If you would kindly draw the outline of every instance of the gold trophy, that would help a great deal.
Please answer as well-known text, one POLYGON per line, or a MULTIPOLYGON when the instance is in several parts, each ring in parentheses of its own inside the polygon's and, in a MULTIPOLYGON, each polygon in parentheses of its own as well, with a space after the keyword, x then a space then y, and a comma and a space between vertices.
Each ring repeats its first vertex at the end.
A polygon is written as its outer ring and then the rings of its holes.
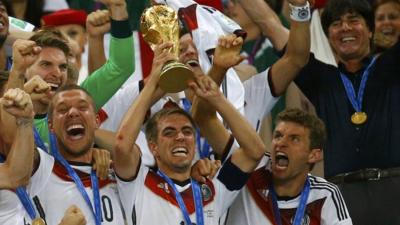
MULTIPOLYGON (((178 57, 179 53, 179 26, 177 14, 173 9, 165 5, 155 5, 145 10, 141 17, 141 31, 144 39, 150 46, 154 50, 157 44, 168 41, 173 43, 173 48, 170 49, 171 53, 178 57)), ((169 93, 175 93, 184 90, 187 86, 188 81, 194 77, 193 72, 184 64, 177 61, 169 61, 163 67, 160 76, 159 84, 160 88, 169 93)))

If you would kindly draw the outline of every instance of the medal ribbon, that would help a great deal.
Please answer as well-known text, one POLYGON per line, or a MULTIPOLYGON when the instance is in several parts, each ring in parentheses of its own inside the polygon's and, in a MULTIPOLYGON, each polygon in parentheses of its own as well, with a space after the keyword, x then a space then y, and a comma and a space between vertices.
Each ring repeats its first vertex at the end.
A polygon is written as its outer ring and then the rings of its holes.
POLYGON ((355 91, 353 86, 350 80, 341 72, 340 73, 340 74, 347 96, 353 107, 356 112, 361 112, 362 106, 363 97, 366 84, 367 81, 369 76, 370 68, 374 65, 377 58, 378 57, 374 57, 371 61, 370 63, 364 71, 362 77, 360 84, 360 85, 357 96, 355 95, 355 91))
MULTIPOLYGON (((202 197, 201 193, 200 186, 195 180, 191 179, 191 184, 195 206, 196 218, 197 225, 204 225, 204 217, 203 210, 202 197)), ((188 212, 182 197, 180 193, 171 179, 158 169, 157 174, 160 176, 172 187, 175 197, 182 212, 186 225, 192 225, 192 223, 188 212)))
MULTIPOLYGON (((37 218, 37 215, 35 209, 31 200, 24 186, 21 186, 16 188, 16 193, 20 201, 24 207, 30 218, 33 220, 37 218)), ((3 158, 4 157, 0 155, 0 162, 4 162, 6 160, 3 158)))
MULTIPOLYGON (((298 205, 292 225, 300 225, 302 224, 302 220, 304 216, 305 211, 310 190, 310 183, 308 177, 307 178, 301 194, 300 201, 299 205, 298 205)), ((278 225, 282 225, 282 221, 279 208, 278 206, 277 195, 273 187, 273 185, 271 185, 270 192, 272 199, 272 204, 274 209, 274 213, 275 221, 276 221, 278 225)))
POLYGON ((36 146, 40 148, 46 152, 48 152, 47 148, 40 136, 40 135, 36 127, 34 125, 33 127, 34 139, 36 146))
POLYGON ((94 204, 94 209, 93 209, 91 201, 89 197, 81 180, 75 171, 65 159, 61 155, 58 150, 57 143, 55 136, 52 132, 50 135, 50 142, 51 148, 53 152, 53 155, 58 162, 60 162, 63 167, 67 170, 68 174, 74 181, 78 189, 85 201, 89 207, 95 219, 95 225, 101 225, 101 207, 99 190, 98 181, 95 171, 92 170, 90 175, 92 187, 94 204))
MULTIPOLYGON (((210 146, 206 139, 204 139, 203 146, 201 142, 200 132, 198 128, 196 128, 196 142, 198 151, 201 159, 206 158, 208 158, 210 154, 210 146)), ((183 98, 182 101, 183 106, 185 111, 190 114, 192 105, 191 104, 187 98, 183 98)))

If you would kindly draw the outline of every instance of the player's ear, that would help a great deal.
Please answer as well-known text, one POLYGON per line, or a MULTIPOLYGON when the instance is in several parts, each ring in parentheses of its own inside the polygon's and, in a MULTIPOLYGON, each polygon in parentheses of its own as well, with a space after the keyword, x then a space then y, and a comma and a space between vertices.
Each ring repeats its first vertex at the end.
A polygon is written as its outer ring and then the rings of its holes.
POLYGON ((316 163, 322 160, 323 158, 323 154, 322 149, 316 148, 318 149, 312 149, 309 154, 308 159, 308 164, 309 162, 311 164, 316 163))
POLYGON ((151 152, 155 158, 159 158, 158 149, 158 145, 153 141, 148 141, 148 146, 151 152))

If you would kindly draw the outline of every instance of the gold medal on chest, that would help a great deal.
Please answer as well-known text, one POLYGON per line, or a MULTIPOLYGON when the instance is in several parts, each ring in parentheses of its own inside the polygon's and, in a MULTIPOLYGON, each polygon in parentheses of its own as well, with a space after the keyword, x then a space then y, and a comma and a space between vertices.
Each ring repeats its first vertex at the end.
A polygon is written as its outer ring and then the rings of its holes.
POLYGON ((32 221, 32 225, 46 225, 45 221, 41 218, 39 217, 37 218, 32 221))
POLYGON ((364 112, 356 112, 351 116, 351 120, 353 124, 359 125, 365 123, 367 119, 367 114, 364 112))

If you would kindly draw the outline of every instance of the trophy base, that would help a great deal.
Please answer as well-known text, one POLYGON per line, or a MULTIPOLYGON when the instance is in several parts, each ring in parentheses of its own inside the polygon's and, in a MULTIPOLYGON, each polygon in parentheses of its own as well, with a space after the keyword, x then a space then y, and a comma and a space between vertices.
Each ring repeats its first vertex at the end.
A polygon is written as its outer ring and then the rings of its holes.
POLYGON ((185 90, 187 87, 188 81, 194 79, 194 75, 192 71, 185 65, 179 62, 177 62, 173 61, 166 64, 164 66, 160 75, 159 85, 161 89, 168 93, 176 93, 185 90))

